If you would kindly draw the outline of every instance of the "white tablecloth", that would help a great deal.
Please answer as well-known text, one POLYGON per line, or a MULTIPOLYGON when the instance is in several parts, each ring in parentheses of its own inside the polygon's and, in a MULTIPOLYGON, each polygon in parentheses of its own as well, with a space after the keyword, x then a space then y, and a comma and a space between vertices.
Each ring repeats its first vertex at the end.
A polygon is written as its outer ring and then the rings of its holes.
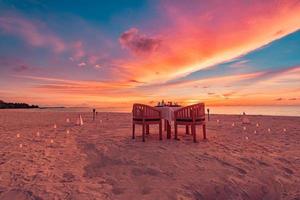
POLYGON ((167 121, 172 122, 174 119, 174 111, 175 111, 181 108, 182 107, 157 107, 155 108, 161 111, 161 115, 162 119, 169 120, 167 121))

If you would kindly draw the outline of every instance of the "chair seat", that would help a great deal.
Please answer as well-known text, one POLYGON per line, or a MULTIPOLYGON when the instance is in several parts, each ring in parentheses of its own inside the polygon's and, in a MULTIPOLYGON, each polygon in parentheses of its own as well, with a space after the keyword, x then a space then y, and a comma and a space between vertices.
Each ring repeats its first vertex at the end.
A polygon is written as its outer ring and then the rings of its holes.
MULTIPOLYGON (((178 122, 192 122, 193 120, 194 119, 188 118, 180 118, 175 120, 178 122)), ((196 122, 205 121, 205 119, 203 118, 202 118, 195 119, 196 122)))
MULTIPOLYGON (((151 122, 154 121, 159 121, 162 119, 158 118, 147 118, 144 120, 149 122, 150 120, 151 122)), ((133 118, 133 121, 143 121, 143 118, 133 118)))

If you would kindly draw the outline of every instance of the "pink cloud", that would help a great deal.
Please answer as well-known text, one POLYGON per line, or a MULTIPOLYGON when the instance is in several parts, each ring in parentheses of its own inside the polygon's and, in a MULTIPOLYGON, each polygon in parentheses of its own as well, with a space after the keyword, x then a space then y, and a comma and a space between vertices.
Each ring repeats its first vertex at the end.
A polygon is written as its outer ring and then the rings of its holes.
POLYGON ((63 40, 48 30, 42 30, 43 28, 39 25, 23 18, 12 16, 1 16, 0 19, 0 28, 6 32, 7 33, 16 35, 21 37, 22 38, 29 44, 36 47, 50 47, 54 52, 59 53, 65 50, 66 49, 66 45, 63 40))
POLYGON ((129 49, 132 53, 136 54, 140 54, 149 53, 156 51, 160 45, 161 41, 160 39, 154 37, 150 37, 139 33, 139 30, 135 28, 132 28, 128 30, 121 34, 119 41, 122 46, 123 47, 129 49))
POLYGON ((69 59, 70 61, 75 62, 79 62, 78 66, 88 66, 96 68, 100 68, 101 65, 99 63, 103 62, 107 56, 107 53, 104 51, 95 47, 94 47, 84 44, 84 42, 79 40, 79 41, 74 42, 69 45, 70 46, 69 50, 71 54, 71 56, 69 59))
POLYGON ((81 41, 77 41, 75 42, 71 45, 73 53, 72 59, 77 60, 77 61, 83 58, 86 54, 83 47, 83 42, 81 41))
POLYGON ((0 68, 2 67, 3 69, 6 68, 11 70, 11 72, 21 73, 26 72, 34 72, 38 70, 36 67, 31 64, 30 64, 29 60, 24 58, 20 58, 16 56, 0 56, 0 68))
MULTIPOLYGON (((268 80, 272 81, 273 80, 279 79, 288 75, 290 75, 298 77, 298 76, 300 73, 300 66, 294 66, 290 67, 287 67, 282 69, 270 70, 263 71, 257 76, 253 77, 249 77, 249 79, 245 80, 251 84, 252 84, 260 82, 265 82, 268 80)), ((291 76, 290 76, 287 78, 291 78, 291 76)))
MULTIPOLYGON (((171 1, 163 1, 161 5, 162 16, 164 23, 156 22, 156 29, 151 31, 155 35, 159 35, 164 41, 160 43, 159 48, 155 48, 156 52, 146 58, 142 56, 136 58, 130 59, 124 64, 124 68, 128 73, 131 79, 142 80, 148 82, 158 82, 170 80, 190 73, 240 56, 263 46, 300 28, 300 2, 295 0, 277 2, 273 1, 251 1, 251 4, 246 1, 240 1, 230 0, 225 3, 220 1, 187 1, 171 1)), ((123 46, 133 52, 139 52, 140 48, 136 41, 139 41, 139 31, 133 28, 128 30, 121 36, 120 41, 123 46)))
POLYGON ((4 16, 0 16, 0 30, 4 30, 4 33, 11 34, 19 37, 23 39, 27 43, 32 46, 37 47, 50 48, 53 52, 58 53, 64 53, 66 52, 70 54, 69 61, 79 63, 78 66, 97 66, 99 59, 103 57, 103 52, 96 48, 87 47, 82 40, 78 40, 74 42, 67 42, 62 39, 47 28, 44 24, 39 21, 34 21, 23 18, 19 15, 6 15, 4 16))
POLYGON ((30 70, 30 67, 26 65, 21 65, 14 67, 14 71, 18 72, 22 72, 30 70))
POLYGON ((79 67, 83 67, 87 65, 85 62, 82 62, 78 64, 79 67))

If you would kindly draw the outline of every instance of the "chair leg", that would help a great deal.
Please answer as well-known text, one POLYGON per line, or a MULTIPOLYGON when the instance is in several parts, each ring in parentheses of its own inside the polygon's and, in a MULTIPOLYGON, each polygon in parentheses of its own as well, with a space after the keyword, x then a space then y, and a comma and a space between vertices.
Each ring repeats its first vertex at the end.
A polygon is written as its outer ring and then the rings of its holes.
POLYGON ((150 133, 150 125, 148 125, 150 124, 146 125, 146 132, 148 136, 150 133))
POLYGON ((175 135, 174 139, 177 140, 178 140, 178 133, 177 124, 178 123, 174 122, 174 135, 175 135))
POLYGON ((132 139, 135 139, 135 124, 133 122, 132 129, 132 139))
POLYGON ((203 124, 203 138, 205 141, 206 137, 206 124, 203 124))
POLYGON ((194 125, 192 125, 192 129, 193 139, 194 142, 197 142, 196 135, 196 126, 194 125))
POLYGON ((159 139, 162 140, 162 121, 160 121, 159 126, 159 139))
POLYGON ((145 125, 143 123, 142 128, 142 141, 145 142, 145 125))
POLYGON ((164 131, 168 130, 167 129, 167 120, 164 120, 164 131))
POLYGON ((189 127, 190 126, 186 125, 186 132, 187 136, 189 133, 189 127))
POLYGON ((167 139, 171 139, 171 125, 169 121, 167 121, 167 139))

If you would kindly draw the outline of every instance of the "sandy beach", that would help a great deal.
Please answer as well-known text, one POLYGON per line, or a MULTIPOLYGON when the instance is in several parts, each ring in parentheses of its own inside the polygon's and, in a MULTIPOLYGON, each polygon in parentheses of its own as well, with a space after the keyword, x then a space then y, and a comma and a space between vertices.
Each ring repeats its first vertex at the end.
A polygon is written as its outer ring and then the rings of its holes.
POLYGON ((300 117, 249 116, 250 124, 243 125, 240 115, 212 115, 210 120, 207 124, 208 141, 202 141, 202 133, 200 127, 197 131, 199 143, 193 143, 191 135, 185 135, 183 127, 179 129, 179 135, 180 141, 166 139, 166 132, 163 133, 163 141, 158 141, 158 128, 154 126, 147 137, 145 144, 141 140, 141 128, 137 127, 135 140, 131 140, 131 113, 98 113, 96 121, 92 121, 92 113, 81 113, 84 121, 83 126, 76 126, 77 112, 68 112, 1 110, 0 117, 0 199, 150 199, 170 199, 174 200, 197 199, 300 199, 300 117), (69 118, 70 122, 65 121, 69 118))

